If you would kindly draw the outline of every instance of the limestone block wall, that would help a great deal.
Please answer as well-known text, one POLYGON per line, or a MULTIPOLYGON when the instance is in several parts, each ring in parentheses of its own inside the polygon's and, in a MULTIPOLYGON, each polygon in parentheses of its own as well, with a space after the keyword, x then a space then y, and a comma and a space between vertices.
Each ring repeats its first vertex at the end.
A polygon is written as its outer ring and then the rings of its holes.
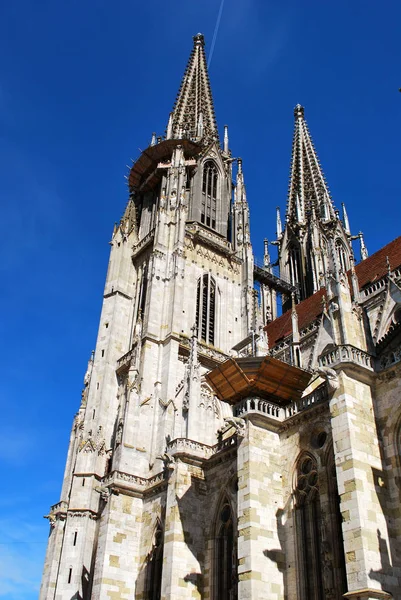
POLYGON ((142 499, 121 493, 117 495, 111 494, 106 504, 103 500, 103 509, 100 519, 91 599, 96 600, 107 598, 114 600, 130 599, 134 597, 140 565, 140 546, 143 515, 142 510, 142 499))
POLYGON ((401 588, 401 376, 401 365, 398 364, 378 375, 376 380, 374 409, 379 432, 379 440, 382 453, 382 470, 375 472, 375 484, 385 517, 387 536, 378 528, 377 533, 377 543, 380 547, 381 557, 381 570, 370 575, 381 583, 384 589, 392 594, 395 599, 401 588))
POLYGON ((380 590, 385 589, 391 582, 382 577, 383 567, 384 546, 389 547, 389 535, 385 513, 385 496, 378 477, 383 473, 382 455, 379 443, 379 436, 375 419, 371 384, 367 379, 361 380, 344 372, 339 372, 340 386, 330 404, 338 485, 341 502, 345 556, 347 571, 348 588, 350 593, 357 592, 362 589, 380 590))
POLYGON ((279 436, 276 432, 267 430, 249 420, 247 426, 247 434, 240 444, 238 450, 238 569, 239 581, 238 588, 239 598, 244 600, 252 598, 278 600, 284 598, 284 584, 283 573, 285 566, 285 551, 281 525, 281 512, 283 504, 283 493, 281 476, 282 460, 279 436))

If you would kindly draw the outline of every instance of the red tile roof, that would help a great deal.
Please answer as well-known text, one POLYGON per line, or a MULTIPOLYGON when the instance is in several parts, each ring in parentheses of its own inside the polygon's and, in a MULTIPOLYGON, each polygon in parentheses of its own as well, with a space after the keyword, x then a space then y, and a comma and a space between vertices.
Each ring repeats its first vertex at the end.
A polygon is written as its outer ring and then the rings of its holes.
POLYGON ((387 256, 389 260, 390 266, 392 271, 401 265, 401 236, 400 236, 357 265, 355 268, 359 283, 360 290, 367 285, 376 281, 386 275, 388 269, 387 264, 387 256))
MULTIPOLYGON (((322 299, 326 292, 326 288, 322 288, 313 295, 296 305, 296 310, 298 317, 298 326, 299 330, 304 328, 318 317, 322 313, 323 307, 322 299)), ((276 345, 279 341, 292 333, 291 310, 287 310, 284 314, 267 325, 265 329, 268 337, 269 347, 271 348, 276 345)))
MULTIPOLYGON (((387 256, 389 260, 391 270, 395 269, 401 265, 401 236, 400 236, 360 263, 355 267, 360 289, 386 275, 388 269, 387 264, 387 256)), ((326 288, 322 288, 313 295, 296 305, 296 309, 298 317, 298 327, 300 331, 319 317, 322 313, 323 307, 322 299, 326 292, 326 288)), ((269 347, 272 348, 284 338, 292 333, 291 309, 281 316, 267 325, 265 329, 268 337, 269 347)))

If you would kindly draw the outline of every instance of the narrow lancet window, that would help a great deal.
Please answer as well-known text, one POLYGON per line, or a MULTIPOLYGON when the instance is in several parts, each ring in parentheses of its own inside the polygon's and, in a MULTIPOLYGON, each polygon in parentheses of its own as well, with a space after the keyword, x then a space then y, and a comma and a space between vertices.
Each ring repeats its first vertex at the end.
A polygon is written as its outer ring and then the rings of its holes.
POLYGON ((215 343, 215 323, 216 301, 216 284, 210 274, 206 274, 198 280, 197 291, 196 320, 198 339, 212 345, 215 343))
POLYGON ((304 455, 298 462, 295 496, 296 500, 296 519, 298 554, 301 600, 324 600, 322 580, 321 539, 321 521, 319 493, 317 465, 314 459, 309 455, 304 455))
POLYGON ((218 173, 216 165, 211 161, 206 161, 203 168, 202 194, 201 217, 201 222, 211 228, 216 229, 216 217, 218 186, 218 173))
POLYGON ((289 262, 290 280, 293 286, 300 283, 300 256, 299 249, 295 247, 291 247, 289 254, 289 262))
POLYGON ((234 525, 233 516, 230 504, 227 501, 222 503, 218 516, 215 560, 216 586, 215 600, 237 600, 237 562, 236 539, 234 532, 234 525))
POLYGON ((146 600, 160 600, 161 596, 162 571, 163 559, 163 532, 162 528, 159 524, 155 532, 153 546, 148 558, 147 573, 147 589, 146 600))
POLYGON ((343 242, 339 239, 336 242, 336 250, 340 269, 345 272, 348 270, 348 262, 347 253, 344 246, 343 242))

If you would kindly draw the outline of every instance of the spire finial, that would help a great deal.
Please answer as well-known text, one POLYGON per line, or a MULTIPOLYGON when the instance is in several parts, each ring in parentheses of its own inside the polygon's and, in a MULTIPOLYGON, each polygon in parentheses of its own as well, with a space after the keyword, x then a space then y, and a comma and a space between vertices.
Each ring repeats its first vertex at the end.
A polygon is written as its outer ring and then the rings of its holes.
POLYGON ((365 260, 368 256, 368 251, 364 241, 363 234, 362 232, 359 232, 360 246, 360 250, 361 260, 365 260))
POLYGON ((386 262, 388 275, 392 274, 391 273, 391 268, 390 261, 388 256, 386 256, 386 262))
POLYGON ((282 225, 280 211, 280 209, 277 205, 276 210, 276 235, 278 239, 281 238, 282 234, 282 225))
POLYGON ((345 205, 345 203, 342 203, 343 220, 344 228, 346 232, 346 233, 350 235, 350 228, 349 221, 345 205))
POLYGON ((223 149, 226 154, 228 154, 229 150, 229 143, 228 130, 228 126, 226 125, 224 125, 224 140, 223 149))
POLYGON ((156 134, 154 131, 152 134, 151 143, 150 145, 152 146, 156 145, 156 134))
POLYGON ((294 116, 297 118, 303 118, 304 116, 304 107, 299 104, 297 104, 294 109, 294 116))
POLYGON ((201 33, 199 33, 194 36, 193 35, 194 46, 200 45, 203 46, 205 45, 204 35, 201 33))

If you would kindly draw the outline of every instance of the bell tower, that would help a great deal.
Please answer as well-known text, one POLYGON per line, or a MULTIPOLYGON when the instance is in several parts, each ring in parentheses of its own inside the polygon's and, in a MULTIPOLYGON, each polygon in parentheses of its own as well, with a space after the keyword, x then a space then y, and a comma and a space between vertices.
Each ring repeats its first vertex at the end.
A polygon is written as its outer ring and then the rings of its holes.
MULTIPOLYGON (((150 548, 159 562, 177 551, 172 531, 180 527, 174 519, 174 498, 165 479, 171 464, 169 450, 179 440, 189 448, 212 447, 217 441, 217 432, 232 411, 214 396, 203 375, 226 358, 231 348, 248 335, 254 324, 253 259, 249 229, 249 215, 241 160, 233 183, 233 164, 226 126, 221 146, 207 69, 203 35, 194 36, 192 50, 164 136, 153 135, 151 143, 133 164, 128 177, 129 197, 125 212, 112 234, 110 257, 96 349, 89 362, 80 407, 74 419, 61 499, 49 512, 51 528, 40 599, 105 598, 122 585, 129 597, 148 597, 151 577, 140 572, 150 548)), ((177 566, 169 558, 160 584, 163 597, 178 597, 168 591, 179 587, 177 566)), ((188 556, 188 573, 194 567, 188 556)))

